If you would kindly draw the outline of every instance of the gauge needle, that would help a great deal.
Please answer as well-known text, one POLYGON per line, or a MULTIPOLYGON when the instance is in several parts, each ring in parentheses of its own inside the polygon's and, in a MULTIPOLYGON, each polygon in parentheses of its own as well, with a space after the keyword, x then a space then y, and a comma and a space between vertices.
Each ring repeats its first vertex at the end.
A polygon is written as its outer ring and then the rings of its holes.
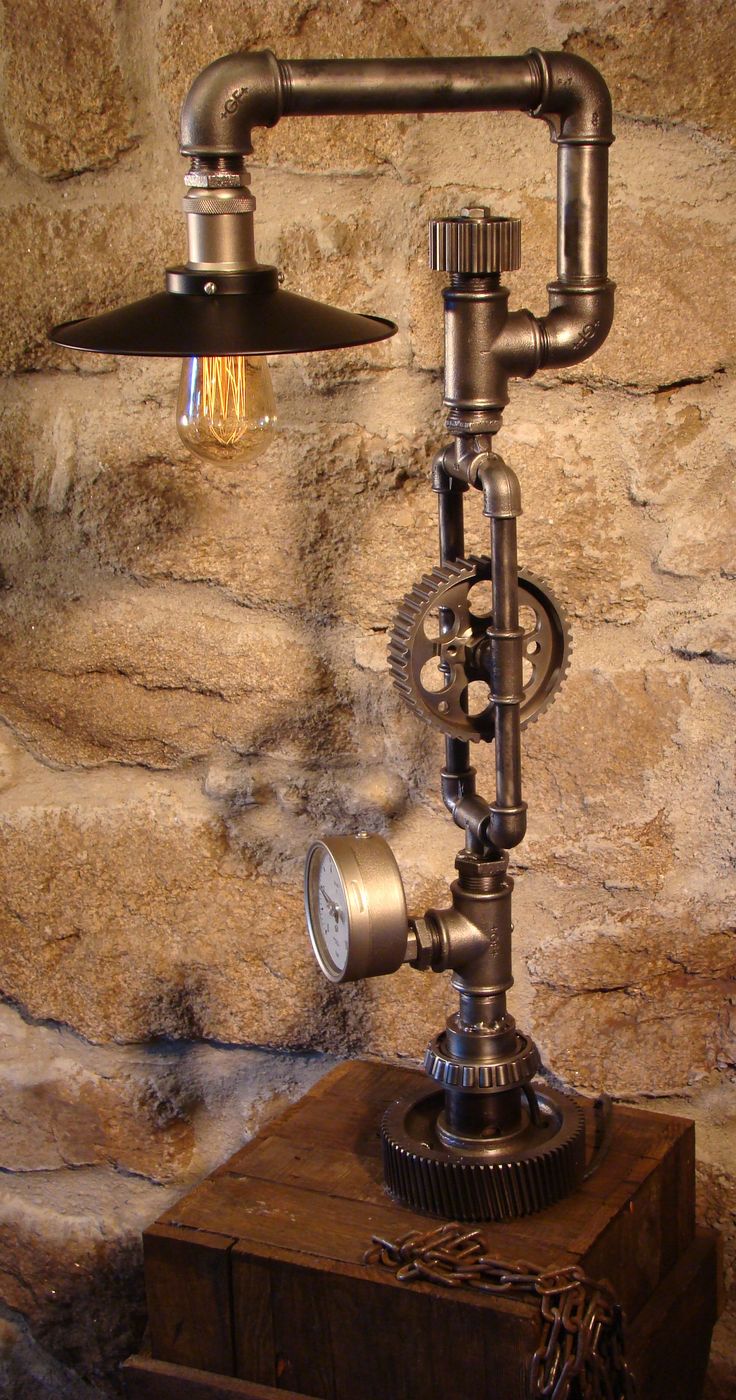
POLYGON ((341 912, 339 906, 324 892, 323 892, 325 900, 335 920, 339 922, 341 912))

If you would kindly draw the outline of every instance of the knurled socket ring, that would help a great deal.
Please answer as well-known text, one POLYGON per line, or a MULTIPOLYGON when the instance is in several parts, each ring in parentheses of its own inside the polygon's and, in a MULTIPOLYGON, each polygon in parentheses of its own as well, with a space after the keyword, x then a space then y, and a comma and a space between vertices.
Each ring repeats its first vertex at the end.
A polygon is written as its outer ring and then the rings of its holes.
POLYGON ((429 234, 429 264, 432 269, 467 275, 483 275, 516 270, 521 266, 521 223, 520 219, 492 216, 489 210, 479 207, 470 207, 462 211, 459 217, 431 220, 429 234))
POLYGON ((189 192, 182 201, 183 209, 186 214, 208 215, 237 214, 252 213, 255 208, 255 199, 248 189, 206 191, 196 189, 189 192))

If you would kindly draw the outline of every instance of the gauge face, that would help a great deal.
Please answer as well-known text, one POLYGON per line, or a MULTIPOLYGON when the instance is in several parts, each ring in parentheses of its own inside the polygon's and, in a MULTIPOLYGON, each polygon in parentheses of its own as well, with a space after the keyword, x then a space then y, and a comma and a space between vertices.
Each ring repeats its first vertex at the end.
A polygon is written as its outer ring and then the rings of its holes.
POLYGON ((310 935, 320 964, 330 977, 341 976, 346 969, 350 945, 350 920, 347 897, 335 858, 325 846, 320 844, 311 854, 307 876, 307 912, 310 935))
POLYGON ((395 971, 405 958, 408 942, 408 919, 402 882, 393 854, 385 841, 379 836, 331 836, 314 842, 307 854, 305 870, 305 901, 308 929, 313 949, 322 971, 332 982, 341 983, 395 971))

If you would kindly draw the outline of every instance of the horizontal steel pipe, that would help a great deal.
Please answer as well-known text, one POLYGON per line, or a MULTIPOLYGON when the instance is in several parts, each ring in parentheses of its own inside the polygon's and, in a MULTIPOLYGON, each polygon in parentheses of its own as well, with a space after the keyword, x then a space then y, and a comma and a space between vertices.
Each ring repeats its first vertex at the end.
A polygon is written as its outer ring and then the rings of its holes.
POLYGON ((361 115, 384 113, 520 110, 547 122, 558 148, 558 261, 556 281, 549 286, 550 312, 536 319, 528 313, 513 313, 497 341, 499 373, 496 397, 503 397, 502 370, 524 377, 543 365, 560 366, 575 364, 593 354, 607 336, 613 313, 613 286, 606 273, 608 180, 607 147, 612 141, 610 96, 603 78, 591 64, 574 54, 532 52, 518 57, 463 58, 279 60, 269 51, 226 55, 203 70, 194 81, 182 109, 180 146, 185 154, 208 159, 251 153, 253 127, 274 125, 283 115, 361 115))
POLYGON ((537 104, 540 94, 539 74, 531 55, 517 57, 443 58, 381 58, 366 60, 288 60, 279 63, 283 87, 283 115, 357 115, 417 112, 444 112, 482 110, 529 110, 537 104))

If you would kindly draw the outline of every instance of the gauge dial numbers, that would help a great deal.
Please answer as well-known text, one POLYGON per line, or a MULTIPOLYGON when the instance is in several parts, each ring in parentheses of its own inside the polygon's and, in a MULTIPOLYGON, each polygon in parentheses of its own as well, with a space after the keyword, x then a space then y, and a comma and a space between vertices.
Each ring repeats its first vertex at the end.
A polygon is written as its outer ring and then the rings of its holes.
POLYGON ((332 837, 314 842, 307 854, 305 869, 305 905, 308 930, 314 953, 322 971, 332 982, 339 983, 396 971, 405 959, 408 940, 408 915, 401 876, 389 846, 378 836, 332 837))

